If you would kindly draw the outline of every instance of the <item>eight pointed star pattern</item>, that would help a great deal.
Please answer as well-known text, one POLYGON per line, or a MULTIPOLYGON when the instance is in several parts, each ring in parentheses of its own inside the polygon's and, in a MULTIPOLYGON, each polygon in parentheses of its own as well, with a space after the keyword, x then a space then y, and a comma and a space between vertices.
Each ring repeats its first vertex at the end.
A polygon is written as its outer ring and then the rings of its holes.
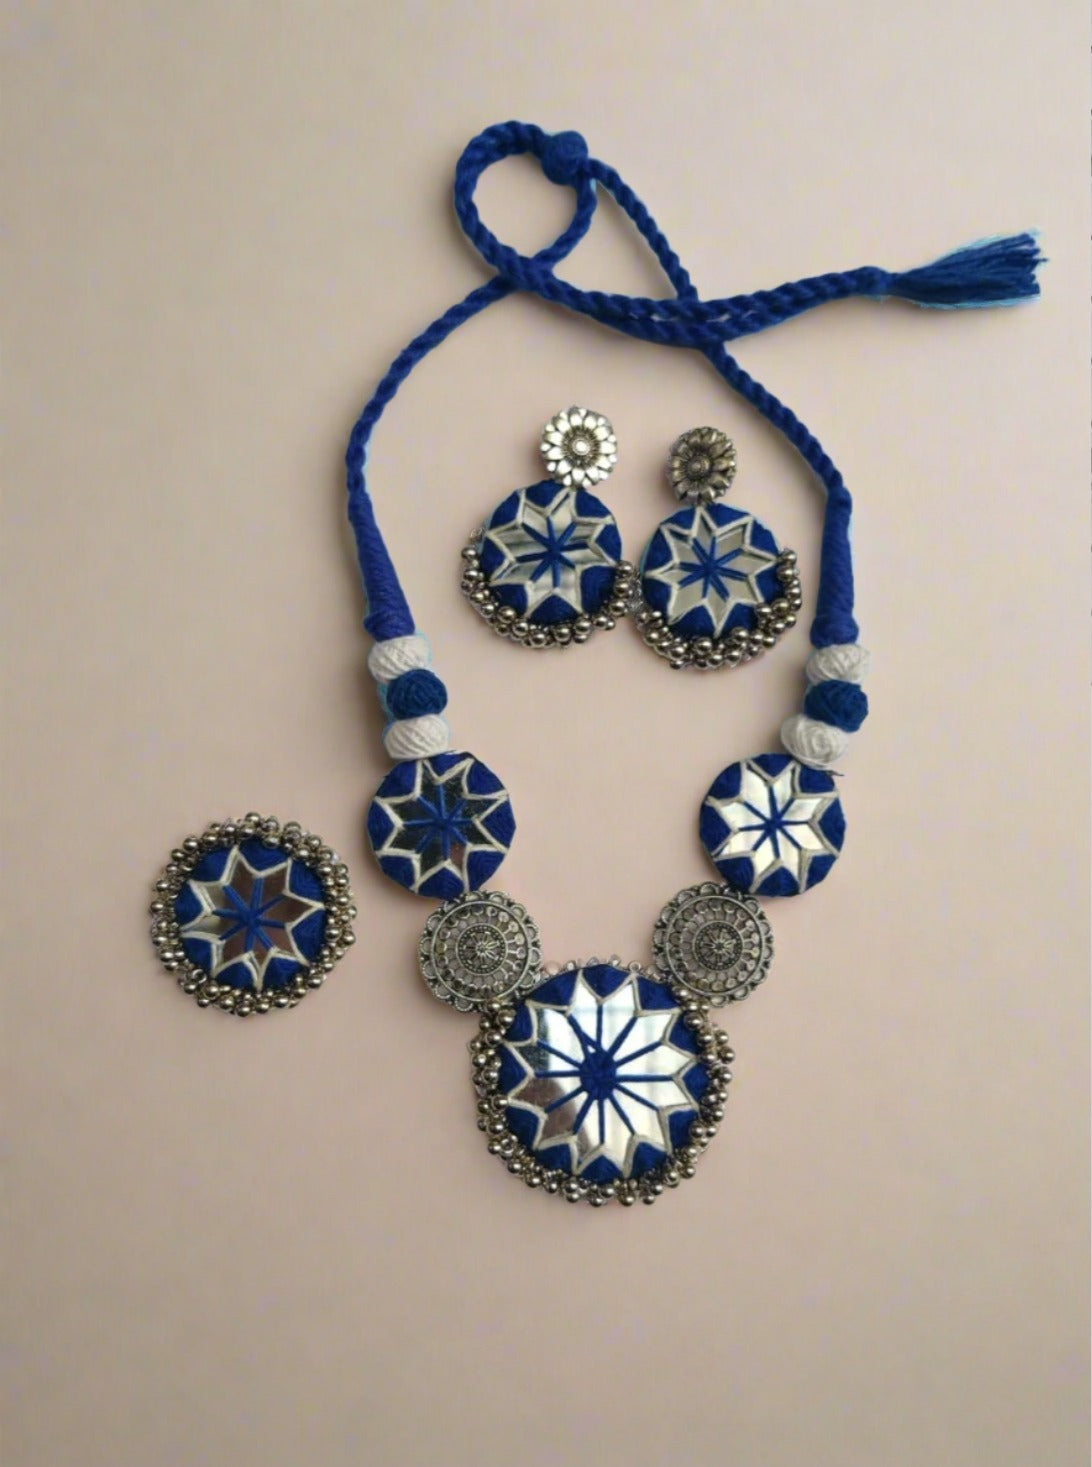
POLYGON ((507 792, 488 768, 468 754, 446 754, 398 763, 379 787, 368 814, 367 827, 372 847, 384 873, 418 894, 446 899, 481 886, 499 865, 511 841, 515 827, 507 792))
POLYGON ((833 781, 827 773, 809 768, 785 755, 763 755, 729 766, 713 784, 701 809, 700 835, 718 869, 730 885, 755 895, 795 895, 823 879, 839 853, 844 839, 845 821, 833 781))
POLYGON ((648 604, 663 614, 670 627, 687 636, 720 636, 731 627, 753 625, 752 607, 780 595, 780 584, 776 575, 778 548, 769 530, 752 516, 719 503, 685 508, 661 523, 648 547, 643 568, 643 591, 648 604))
POLYGON ((603 503, 585 490, 574 490, 546 481, 510 495, 494 512, 487 525, 480 548, 480 565, 495 596, 532 622, 550 624, 599 611, 609 596, 622 547, 615 520, 603 503))
POLYGON ((325 910, 319 878, 282 852, 271 852, 256 842, 230 848, 195 868, 176 904, 183 944, 188 954, 205 972, 235 988, 249 988, 260 993, 265 987, 281 987, 301 965, 311 960, 321 946, 325 925, 325 910))
POLYGON ((544 1164, 598 1182, 639 1175, 685 1144, 708 1078, 673 995, 666 986, 637 973, 606 964, 587 966, 541 983, 521 1005, 501 1047, 500 1089, 509 1096, 506 1117, 510 1127, 544 1164))

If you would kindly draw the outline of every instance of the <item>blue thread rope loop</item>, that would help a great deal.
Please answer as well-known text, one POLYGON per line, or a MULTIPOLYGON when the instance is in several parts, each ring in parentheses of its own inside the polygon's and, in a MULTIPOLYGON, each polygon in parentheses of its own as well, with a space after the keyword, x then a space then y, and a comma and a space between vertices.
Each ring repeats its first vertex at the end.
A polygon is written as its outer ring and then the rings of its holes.
POLYGON ((849 532, 853 505, 840 473, 815 437, 789 408, 753 378, 727 353, 724 343, 780 323, 826 302, 856 296, 880 299, 893 296, 925 306, 956 307, 1010 304, 1039 294, 1036 271, 1043 260, 1032 234, 990 240, 958 250, 916 270, 896 274, 873 266, 815 276, 750 294, 703 301, 645 205, 610 166, 591 157, 579 133, 548 134, 533 124, 511 121, 487 128, 466 146, 455 169, 454 205, 464 233, 496 275, 438 318, 407 346, 388 370, 354 426, 347 453, 348 516, 353 527, 368 606, 365 626, 377 640, 411 634, 415 624, 378 526, 365 480, 366 445, 384 409, 417 362, 467 320, 516 289, 531 293, 640 340, 700 350, 730 387, 768 420, 797 450, 826 489, 819 585, 810 638, 816 647, 857 641, 849 532), (482 222, 473 197, 484 170, 502 159, 521 154, 535 155, 549 180, 575 189, 576 205, 571 222, 552 245, 530 258, 502 243, 482 222), (580 289, 556 278, 553 267, 570 253, 589 228, 596 206, 598 186, 611 194, 651 248, 676 294, 662 300, 580 289))

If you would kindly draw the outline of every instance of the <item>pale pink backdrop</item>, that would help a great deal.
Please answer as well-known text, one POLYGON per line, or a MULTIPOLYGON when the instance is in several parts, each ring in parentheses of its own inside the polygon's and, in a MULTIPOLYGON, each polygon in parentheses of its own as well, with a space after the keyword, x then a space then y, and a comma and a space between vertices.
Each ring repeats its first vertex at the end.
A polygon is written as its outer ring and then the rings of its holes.
MULTIPOLYGON (((1086 1395, 1086 263, 1085 8, 1074 0, 787 3, 149 4, 5 6, 7 555, 6 988, 11 1166, 7 1452, 8 1467, 354 1466, 1027 1467, 1087 1462, 1086 1395), (340 493, 340 455, 353 415, 392 355, 424 322, 484 277, 450 215, 450 174, 461 145, 481 126, 513 115, 584 132, 654 208, 706 295, 867 262, 905 268, 983 234, 1038 225, 1050 258, 1042 303, 1015 311, 938 313, 858 302, 832 307, 741 345, 741 359, 816 428, 856 491, 861 637, 875 652, 871 718, 845 761, 846 854, 829 882, 802 901, 770 904, 778 955, 769 983, 726 1019, 739 1054, 728 1122, 694 1182, 649 1211, 575 1210, 524 1191, 484 1152, 466 1076, 470 1023, 432 1001, 415 973, 415 940, 428 908, 378 878, 365 848, 361 815, 384 769, 340 493), (145 930, 146 887, 173 841, 207 820, 255 807, 318 828, 352 864, 361 941, 326 989, 293 1013, 242 1024, 185 1001, 153 963, 145 930)), ((521 826, 501 883, 535 913, 551 960, 613 952, 642 959, 663 901, 708 873, 694 833, 697 799, 723 764, 769 747, 800 694, 805 628, 756 666, 706 678, 672 676, 624 627, 576 653, 536 658, 493 641, 458 599, 454 566, 463 536, 507 489, 532 478, 538 425, 569 401, 588 402, 614 419, 622 460, 606 491, 634 552, 669 506, 659 468, 672 436, 701 421, 725 426, 739 445, 738 496, 799 550, 807 592, 814 589, 821 498, 793 455, 691 354, 655 350, 518 299, 471 324, 423 367, 382 424, 370 462, 378 510, 451 694, 455 738, 503 773, 521 826)), ((572 198, 515 163, 487 177, 481 207, 506 238, 533 248, 561 227, 572 198)), ((657 273, 607 209, 566 274, 584 285, 660 291, 657 273)))

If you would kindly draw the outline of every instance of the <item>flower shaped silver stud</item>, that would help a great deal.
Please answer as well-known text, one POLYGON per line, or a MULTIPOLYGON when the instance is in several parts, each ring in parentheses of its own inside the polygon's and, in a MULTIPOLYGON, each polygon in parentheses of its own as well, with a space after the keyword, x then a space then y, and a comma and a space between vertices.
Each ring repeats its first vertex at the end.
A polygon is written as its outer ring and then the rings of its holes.
POLYGON ((710 427, 698 427, 683 434, 675 441, 669 453, 667 471, 669 481, 678 499, 699 503, 708 503, 727 492, 736 473, 736 452, 731 439, 721 431, 710 427))
POLYGON ((601 414, 585 408, 574 406, 557 414, 544 426, 540 447, 547 474, 560 485, 578 488, 594 485, 609 476, 617 461, 617 440, 610 421, 601 414))

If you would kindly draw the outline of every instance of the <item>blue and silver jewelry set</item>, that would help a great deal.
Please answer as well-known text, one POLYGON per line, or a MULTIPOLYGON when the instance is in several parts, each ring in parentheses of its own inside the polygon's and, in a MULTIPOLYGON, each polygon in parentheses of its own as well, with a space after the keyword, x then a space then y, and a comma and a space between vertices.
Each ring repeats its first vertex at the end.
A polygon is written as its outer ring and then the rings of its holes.
MULTIPOLYGON (((868 712, 862 682, 869 666, 854 617, 850 496, 835 465, 800 419, 729 357, 724 344, 828 301, 860 295, 946 308, 1011 304, 1037 295, 1038 246, 1031 234, 988 240, 901 275, 872 267, 814 277, 752 294, 703 301, 646 208, 612 168, 591 156, 581 136, 514 122, 488 128, 467 146, 455 171, 455 208, 463 229, 494 275, 416 336, 383 377, 352 431, 346 458, 348 506, 367 606, 368 662, 387 720, 382 739, 392 763, 367 809, 366 834, 382 874, 435 904, 418 944, 419 971, 435 996, 480 1020, 470 1049, 479 1123, 491 1152, 530 1187, 592 1204, 648 1202, 689 1176, 723 1119, 733 1052, 710 1012, 747 997, 768 974, 774 941, 761 901, 804 894, 827 876, 844 846, 845 819, 833 772, 868 712), (380 530, 365 477, 367 445, 383 411, 414 366, 461 324, 518 289, 649 343, 700 350, 729 387, 772 423, 811 467, 827 495, 803 706, 780 726, 780 749, 736 759, 713 778, 697 808, 698 835, 720 879, 689 884, 666 904, 653 925, 648 963, 592 959, 544 966, 539 928, 523 903, 488 886, 516 831, 510 794, 488 763, 451 746, 445 686, 434 670, 380 530), (575 191, 574 217, 555 243, 529 258, 501 243, 482 223, 473 199, 478 180, 492 163, 517 154, 533 154, 549 180, 575 191), (612 196, 656 255, 675 295, 656 300, 576 289, 553 273, 589 228, 601 189, 612 196)), ((571 406, 545 424, 540 446, 546 477, 501 499, 461 551, 462 593, 500 635, 536 650, 579 644, 626 617, 671 668, 719 669, 750 661, 793 627, 803 603, 795 556, 754 515, 724 501, 736 473, 736 451, 724 431, 707 425, 682 433, 668 453, 667 478, 680 504, 656 529, 637 566, 623 558, 618 526, 598 491, 618 460, 615 429, 599 410, 571 406)), ((253 813, 181 840, 155 886, 152 938, 163 964, 199 1003, 244 1015, 292 1006, 322 981, 353 942, 354 904, 345 865, 317 836, 253 813)))

